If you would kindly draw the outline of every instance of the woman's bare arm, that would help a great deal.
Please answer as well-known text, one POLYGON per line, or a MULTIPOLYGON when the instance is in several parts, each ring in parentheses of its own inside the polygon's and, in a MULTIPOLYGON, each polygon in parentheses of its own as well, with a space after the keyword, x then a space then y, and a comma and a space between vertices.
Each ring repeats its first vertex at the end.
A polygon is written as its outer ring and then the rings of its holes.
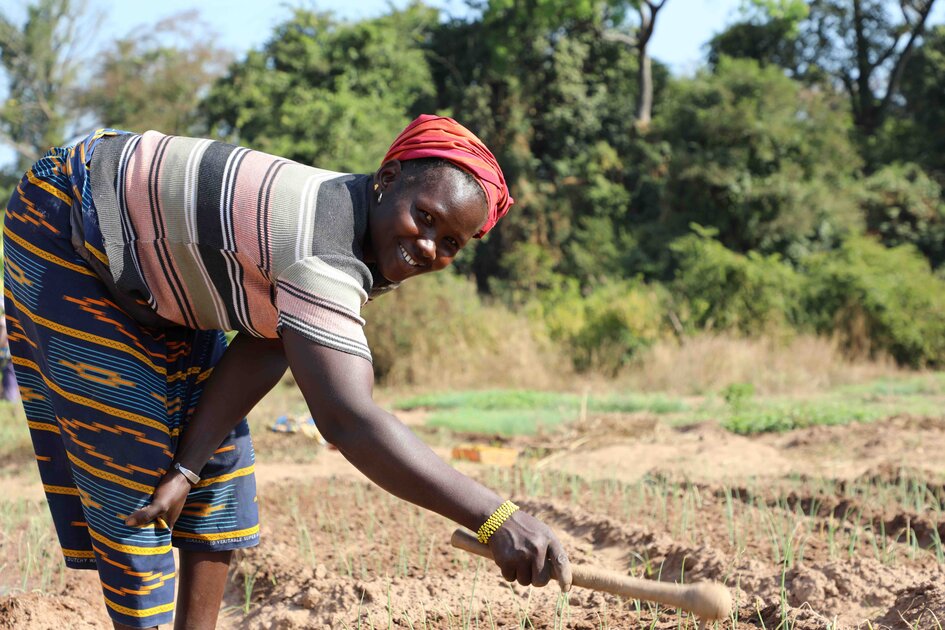
POLYGON ((279 381, 288 367, 281 339, 265 339, 238 334, 231 343, 206 383, 196 410, 180 440, 175 455, 174 461, 191 470, 199 472, 231 431, 279 381))
MULTIPOLYGON (((181 437, 173 461, 198 474, 229 433, 278 382, 288 367, 281 339, 262 339, 238 334, 231 343, 209 377, 195 411, 181 437)), ((172 469, 160 480, 150 504, 130 516, 125 522, 129 525, 144 525, 162 517, 171 527, 175 523, 191 486, 184 476, 172 469)))
MULTIPOLYGON (((396 496, 442 515, 474 531, 504 502, 502 497, 448 465, 399 420, 376 405, 373 400, 373 367, 362 358, 312 343, 292 331, 284 331, 285 352, 294 376, 311 409, 317 408, 316 422, 322 435, 367 477, 396 496)), ((488 541, 505 578, 527 584, 545 585, 553 575, 565 586, 570 584, 570 568, 561 544, 546 525, 519 510, 488 541)))

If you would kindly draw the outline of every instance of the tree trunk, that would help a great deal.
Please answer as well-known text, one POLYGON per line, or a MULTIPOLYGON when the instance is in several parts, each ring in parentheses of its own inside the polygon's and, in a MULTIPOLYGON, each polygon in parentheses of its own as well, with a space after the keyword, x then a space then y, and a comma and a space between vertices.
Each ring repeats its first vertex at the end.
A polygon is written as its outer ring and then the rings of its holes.
POLYGON ((638 103, 636 121, 637 128, 642 131, 646 131, 649 127, 652 118, 653 96, 652 62, 648 52, 648 44, 654 31, 657 14, 667 0, 643 0, 638 7, 641 22, 636 41, 636 46, 638 50, 638 103))
POLYGON ((638 72, 638 86, 639 92, 636 124, 640 128, 644 130, 648 128, 651 122, 653 101, 653 92, 652 69, 651 59, 645 48, 641 48, 639 57, 638 72))
POLYGON ((912 52, 916 41, 923 34, 927 20, 935 0, 927 0, 922 4, 912 7, 917 15, 914 21, 910 21, 905 3, 901 3, 904 21, 902 35, 908 35, 905 45, 899 50, 898 36, 888 49, 875 60, 870 58, 869 36, 866 31, 862 0, 852 0, 857 74, 855 82, 851 80, 848 73, 844 79, 845 85, 849 91, 854 115, 854 123, 864 137, 872 137, 882 125, 888 112, 891 101, 897 91, 905 64, 912 52), (888 59, 895 59, 886 82, 886 90, 882 96, 878 95, 873 84, 873 76, 878 68, 888 59))
POLYGON ((856 85, 856 94, 851 95, 856 101, 854 109, 856 116, 856 125, 862 130, 865 135, 870 136, 875 130, 875 108, 876 104, 870 82, 873 69, 870 62, 868 42, 864 30, 864 18, 861 4, 861 0, 853 0, 854 23, 857 73, 856 85))
POLYGON ((613 30, 604 30, 603 37, 608 40, 620 42, 637 49, 638 57, 637 85, 638 91, 635 126, 642 131, 646 131, 651 123, 653 102, 652 61, 648 53, 648 43, 653 33, 657 13, 664 5, 667 0, 643 0, 638 7, 640 18, 640 26, 635 36, 613 30))

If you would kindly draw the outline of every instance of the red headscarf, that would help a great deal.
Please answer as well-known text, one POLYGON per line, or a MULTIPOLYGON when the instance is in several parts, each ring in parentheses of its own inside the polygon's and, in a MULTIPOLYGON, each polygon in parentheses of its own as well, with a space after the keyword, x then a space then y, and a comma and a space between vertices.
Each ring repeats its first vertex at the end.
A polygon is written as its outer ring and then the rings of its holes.
POLYGON ((513 202, 500 167, 491 151, 473 133, 451 118, 424 114, 409 124, 393 142, 383 161, 394 159, 402 161, 419 158, 440 158, 448 160, 471 174, 481 186, 487 198, 489 209, 489 217, 475 238, 482 238, 506 213, 513 202))

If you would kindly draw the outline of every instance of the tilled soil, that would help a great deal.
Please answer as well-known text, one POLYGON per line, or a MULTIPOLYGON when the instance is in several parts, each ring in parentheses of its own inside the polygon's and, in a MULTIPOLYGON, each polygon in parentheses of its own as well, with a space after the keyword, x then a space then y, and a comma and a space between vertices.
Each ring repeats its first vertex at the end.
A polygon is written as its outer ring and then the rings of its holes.
MULTIPOLYGON (((944 457, 945 423, 938 419, 895 418, 883 423, 811 429, 754 438, 734 436, 709 425, 675 430, 635 419, 611 418, 563 441, 519 441, 516 446, 543 454, 512 471, 462 467, 552 525, 561 534, 573 563, 592 564, 638 577, 687 582, 714 580, 729 586, 738 610, 716 627, 741 629, 938 628, 945 624, 945 514, 944 457), (732 453, 732 475, 723 475, 724 462, 708 462, 701 468, 697 453, 732 453), (775 455, 770 467, 756 461, 751 449, 775 455), (692 457, 683 462, 662 455, 675 449, 692 457), (833 464, 823 462, 825 448, 835 453, 833 464), (910 449, 922 443, 922 458, 910 449), (607 476, 602 467, 623 470, 607 476)), ((494 565, 448 547, 452 523, 397 500, 351 472, 337 453, 324 450, 312 464, 283 467, 260 463, 260 501, 263 523, 262 546, 239 555, 233 566, 220 627, 229 628, 696 628, 696 620, 678 611, 575 588, 565 598, 553 585, 538 590, 504 582, 494 565)), ((42 593, 17 593, 0 599, 0 628, 104 627, 107 621, 93 573, 71 573, 42 593)))

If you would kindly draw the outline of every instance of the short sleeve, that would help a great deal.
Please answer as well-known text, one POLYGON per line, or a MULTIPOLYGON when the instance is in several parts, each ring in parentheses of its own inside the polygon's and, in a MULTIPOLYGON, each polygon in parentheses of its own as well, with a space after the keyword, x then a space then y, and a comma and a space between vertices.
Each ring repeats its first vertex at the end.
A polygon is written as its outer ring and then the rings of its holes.
POLYGON ((331 264, 318 255, 302 259, 286 268, 277 278, 275 303, 278 313, 278 331, 288 328, 314 342, 327 347, 372 360, 371 354, 363 329, 365 321, 360 317, 360 309, 368 297, 363 284, 350 274, 331 264))

